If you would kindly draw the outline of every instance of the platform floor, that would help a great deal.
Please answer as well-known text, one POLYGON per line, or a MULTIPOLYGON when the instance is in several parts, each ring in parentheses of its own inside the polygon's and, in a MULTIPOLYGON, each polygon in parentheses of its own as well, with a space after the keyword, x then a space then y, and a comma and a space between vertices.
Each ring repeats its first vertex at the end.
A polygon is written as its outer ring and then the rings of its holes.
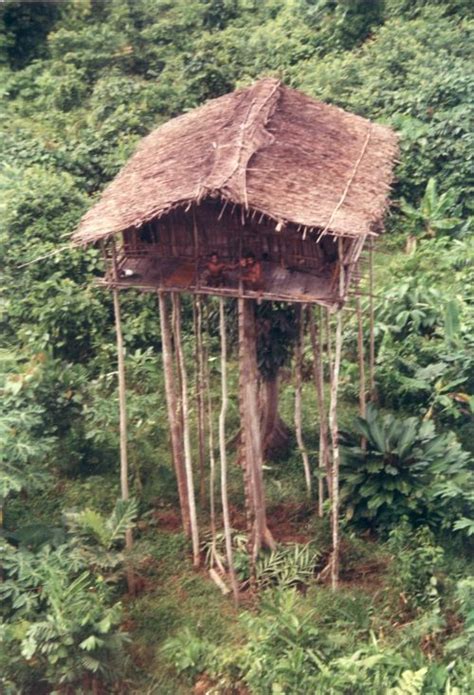
MULTIPOLYGON (((162 259, 147 256, 121 259, 119 266, 120 277, 117 286, 122 287, 133 287, 147 291, 162 289, 172 291, 186 291, 225 296, 239 296, 239 270, 225 271, 225 283, 218 287, 210 286, 205 282, 205 266, 197 268, 194 261, 180 258, 162 259)), ((272 262, 264 261, 262 265, 262 277, 261 288, 257 291, 245 288, 242 295, 251 298, 260 297, 264 299, 304 302, 315 302, 331 305, 338 301, 332 269, 317 274, 284 268, 272 262)), ((107 276, 103 282, 111 285, 111 278, 107 276)))

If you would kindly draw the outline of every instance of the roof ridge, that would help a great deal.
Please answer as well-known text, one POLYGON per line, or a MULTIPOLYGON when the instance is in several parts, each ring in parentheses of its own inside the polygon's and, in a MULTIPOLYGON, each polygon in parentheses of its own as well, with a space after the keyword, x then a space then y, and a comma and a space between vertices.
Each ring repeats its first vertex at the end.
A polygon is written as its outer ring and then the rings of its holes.
POLYGON ((217 141, 213 142, 214 154, 212 167, 205 181, 201 183, 199 197, 200 199, 217 190, 225 196, 240 200, 244 199, 247 207, 246 182, 246 173, 249 160, 258 150, 272 142, 274 138, 265 128, 275 110, 282 87, 281 80, 274 78, 264 78, 241 93, 241 98, 237 107, 242 112, 239 118, 221 126, 217 141))

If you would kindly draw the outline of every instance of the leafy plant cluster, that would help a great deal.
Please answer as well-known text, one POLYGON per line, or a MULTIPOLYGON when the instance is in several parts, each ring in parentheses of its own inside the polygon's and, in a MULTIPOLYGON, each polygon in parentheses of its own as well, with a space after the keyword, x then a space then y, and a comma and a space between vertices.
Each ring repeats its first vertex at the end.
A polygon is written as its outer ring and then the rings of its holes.
POLYGON ((328 611, 332 625, 315 609, 309 609, 295 590, 287 589, 265 594, 258 614, 243 612, 240 617, 247 635, 246 641, 238 649, 215 645, 207 639, 200 639, 188 629, 167 641, 163 650, 179 672, 195 677, 205 671, 213 680, 216 691, 244 684, 255 694, 302 692, 345 694, 345 693, 384 692, 392 694, 432 692, 461 693, 473 683, 467 663, 461 661, 454 671, 451 663, 425 665, 423 654, 406 635, 391 643, 376 635, 363 611, 357 618, 343 597, 338 598, 334 607, 328 611))
MULTIPOLYGON (((253 586, 262 591, 274 587, 281 589, 296 587, 301 588, 308 586, 313 579, 315 570, 320 554, 311 543, 303 544, 281 544, 274 550, 260 555, 255 562, 253 568, 248 550, 248 540, 246 534, 232 530, 233 561, 236 572, 242 588, 247 588, 251 577, 253 586)), ((227 566, 225 550, 225 538, 223 532, 217 532, 213 539, 211 535, 206 536, 201 544, 207 566, 215 565, 225 570, 227 566)))
POLYGON ((345 444, 342 471, 342 497, 348 518, 381 529, 393 529, 405 515, 412 520, 447 525, 455 523, 455 528, 461 529, 459 514, 469 510, 472 514, 472 503, 469 485, 463 490, 463 484, 472 480, 472 456, 462 448, 453 433, 436 434, 433 421, 411 417, 403 419, 388 413, 384 415, 369 403, 366 419, 358 417, 354 421, 354 436, 345 444))
POLYGON ((27 690, 40 680, 62 687, 79 687, 94 690, 102 683, 114 684, 121 673, 121 661, 128 636, 121 628, 122 606, 115 598, 112 585, 123 579, 124 558, 120 549, 127 531, 133 526, 136 514, 136 504, 119 501, 109 518, 89 510, 68 515, 68 532, 44 526, 42 536, 37 527, 28 527, 6 535, 11 542, 1 540, 0 551, 3 579, 0 585, 1 606, 0 615, 0 662, 2 666, 2 684, 6 688, 15 684, 27 690))

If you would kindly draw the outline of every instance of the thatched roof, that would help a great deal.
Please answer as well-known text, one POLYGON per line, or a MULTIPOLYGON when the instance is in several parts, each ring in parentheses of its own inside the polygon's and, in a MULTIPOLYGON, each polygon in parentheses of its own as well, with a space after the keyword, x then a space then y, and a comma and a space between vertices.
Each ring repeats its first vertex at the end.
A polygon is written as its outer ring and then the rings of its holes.
POLYGON ((213 100, 163 125, 142 140, 136 152, 115 179, 107 186, 98 202, 85 215, 72 239, 78 244, 89 243, 124 230, 138 227, 178 206, 200 201, 207 197, 218 197, 263 213, 283 224, 288 222, 340 235, 357 236, 380 230, 392 175, 392 166, 396 151, 396 135, 389 129, 336 107, 318 102, 302 93, 286 87, 277 79, 266 78, 245 89, 241 89, 213 100))

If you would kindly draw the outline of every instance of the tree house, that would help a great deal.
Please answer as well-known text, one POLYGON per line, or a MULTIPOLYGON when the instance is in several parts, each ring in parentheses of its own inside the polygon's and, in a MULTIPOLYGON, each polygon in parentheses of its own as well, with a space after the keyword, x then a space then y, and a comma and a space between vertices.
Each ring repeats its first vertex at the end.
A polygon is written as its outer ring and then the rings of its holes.
MULTIPOLYGON (((102 244, 107 269, 101 283, 113 290, 118 312, 118 290, 130 288, 158 293, 162 318, 164 360, 173 454, 182 504, 193 515, 189 478, 185 482, 186 416, 176 419, 176 396, 171 364, 173 345, 167 337, 169 320, 166 298, 171 293, 174 303, 181 292, 239 299, 240 397, 244 467, 253 519, 253 553, 271 539, 266 525, 262 475, 262 454, 259 428, 254 304, 266 300, 322 305, 334 311, 341 307, 349 290, 366 239, 381 232, 396 152, 396 136, 390 129, 318 101, 269 77, 246 88, 224 95, 162 125, 142 140, 133 156, 85 216, 73 236, 74 245, 102 244)), ((185 511, 182 522, 189 525, 189 514, 185 511)))

